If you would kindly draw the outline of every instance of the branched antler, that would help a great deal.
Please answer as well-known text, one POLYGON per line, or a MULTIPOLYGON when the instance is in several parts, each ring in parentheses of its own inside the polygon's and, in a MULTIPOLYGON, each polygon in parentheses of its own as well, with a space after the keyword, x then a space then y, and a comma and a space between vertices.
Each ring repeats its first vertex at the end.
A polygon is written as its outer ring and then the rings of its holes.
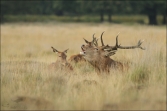
POLYGON ((103 47, 104 45, 103 38, 102 37, 104 32, 102 32, 101 37, 100 36, 101 39, 101 43, 103 47))
POLYGON ((90 42, 83 38, 87 44, 89 44, 91 46, 95 45, 97 48, 98 44, 98 41, 97 43, 98 39, 97 40, 95 36, 94 38, 95 32, 92 37, 93 37, 93 40, 90 42))
POLYGON ((116 50, 117 50, 118 46, 119 46, 118 43, 118 38, 119 32, 118 35, 116 37, 116 42, 115 46, 113 46, 105 45, 101 48, 107 51, 116 50))
POLYGON ((145 48, 141 47, 141 43, 142 44, 144 40, 143 41, 139 40, 137 45, 133 46, 124 46, 118 45, 117 48, 124 49, 132 49, 139 48, 143 50, 145 50, 145 48))
POLYGON ((104 50, 117 50, 117 48, 122 49, 132 49, 139 48, 143 50, 145 50, 145 48, 141 47, 141 43, 142 44, 144 40, 143 41, 139 40, 137 44, 138 45, 132 46, 122 46, 120 45, 122 44, 118 45, 118 38, 119 32, 118 35, 116 37, 116 45, 114 46, 109 46, 107 45, 103 48, 108 48, 104 50))
POLYGON ((95 38, 97 37, 94 37, 95 33, 93 35, 93 42, 96 47, 98 47, 98 42, 97 41, 99 40, 95 38))
POLYGON ((122 46, 120 45, 122 44, 118 45, 118 38, 119 32, 118 35, 116 37, 116 42, 115 46, 104 45, 103 40, 102 42, 102 38, 101 36, 101 41, 104 46, 102 46, 102 49, 106 51, 106 55, 109 56, 114 55, 119 47, 119 49, 132 49, 139 48, 143 50, 145 50, 145 48, 141 47, 141 43, 142 45, 143 41, 139 40, 137 44, 138 45, 132 46, 122 46))

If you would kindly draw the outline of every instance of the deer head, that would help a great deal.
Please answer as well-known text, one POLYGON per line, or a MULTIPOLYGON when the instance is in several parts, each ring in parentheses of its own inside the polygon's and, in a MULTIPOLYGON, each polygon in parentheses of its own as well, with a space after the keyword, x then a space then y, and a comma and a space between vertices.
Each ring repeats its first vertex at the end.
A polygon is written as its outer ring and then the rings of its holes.
POLYGON ((93 39, 92 42, 94 43, 89 44, 88 40, 87 42, 85 41, 87 45, 82 45, 81 48, 82 51, 80 53, 84 58, 99 70, 105 70, 106 67, 110 67, 113 64, 114 65, 118 63, 118 62, 113 61, 115 60, 110 59, 110 56, 114 55, 118 49, 130 49, 139 48, 144 50, 146 48, 142 48, 141 46, 142 42, 139 40, 138 44, 134 46, 124 46, 118 45, 118 34, 116 38, 116 42, 115 46, 104 45, 104 43, 102 37, 102 36, 104 32, 101 35, 101 44, 103 45, 99 46, 98 45, 97 40, 93 35, 93 39))
POLYGON ((66 60, 66 56, 67 58, 66 54, 68 50, 69 49, 67 49, 62 52, 59 51, 53 47, 50 47, 54 50, 52 51, 58 54, 56 55, 60 58, 58 59, 65 60, 66 60))
POLYGON ((102 33, 100 39, 101 37, 101 44, 103 45, 99 46, 98 45, 97 40, 99 40, 95 38, 93 34, 93 38, 92 42, 88 42, 87 40, 84 41, 88 44, 86 45, 82 45, 81 47, 82 51, 79 53, 86 57, 88 56, 92 57, 96 57, 97 55, 101 57, 101 56, 106 57, 108 57, 114 55, 116 53, 117 49, 132 49, 139 48, 143 50, 145 50, 145 48, 141 47, 141 45, 143 41, 139 40, 137 45, 133 46, 124 46, 118 45, 118 37, 119 33, 116 37, 116 42, 115 46, 104 45, 104 43, 102 37, 102 36, 104 32, 102 33))
POLYGON ((59 51, 53 47, 51 47, 53 50, 53 52, 56 52, 58 57, 57 61, 54 63, 52 63, 50 67, 61 66, 61 68, 64 68, 65 67, 71 70, 73 70, 72 66, 70 66, 72 65, 68 63, 66 59, 67 55, 66 57, 66 54, 68 50, 69 49, 67 49, 62 52, 59 51))
POLYGON ((80 54, 83 55, 86 60, 88 60, 92 61, 97 60, 98 62, 99 58, 106 57, 110 56, 115 54, 115 52, 117 49, 114 50, 114 48, 110 49, 110 50, 106 48, 111 48, 110 46, 106 45, 104 45, 102 38, 104 31, 101 35, 101 42, 102 46, 98 46, 98 45, 97 41, 99 40, 94 37, 95 34, 93 34, 93 40, 90 42, 89 42, 85 39, 84 39, 86 43, 86 45, 82 45, 81 47, 82 51, 81 50, 80 54))

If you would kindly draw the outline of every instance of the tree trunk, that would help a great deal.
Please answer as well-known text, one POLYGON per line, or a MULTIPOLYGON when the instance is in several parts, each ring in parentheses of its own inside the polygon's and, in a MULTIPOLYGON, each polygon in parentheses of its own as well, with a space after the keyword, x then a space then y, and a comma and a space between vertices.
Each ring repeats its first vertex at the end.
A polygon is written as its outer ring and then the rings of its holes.
POLYGON ((109 10, 108 17, 108 21, 111 22, 112 22, 111 13, 109 10))
POLYGON ((82 21, 80 19, 80 15, 81 17, 80 13, 77 12, 77 22, 78 22, 82 21))
POLYGON ((103 11, 101 11, 100 16, 100 22, 103 22, 104 20, 104 15, 103 11))
POLYGON ((63 16, 64 14, 62 10, 57 10, 55 13, 55 15, 59 16, 63 16))
POLYGON ((4 21, 4 14, 5 13, 1 12, 0 19, 0 23, 1 25, 4 21))
POLYGON ((148 13, 149 25, 157 25, 157 21, 156 16, 157 18, 157 13, 155 8, 154 8, 150 10, 150 13, 148 13))
POLYGON ((149 21, 149 25, 157 25, 156 15, 148 15, 149 21))
POLYGON ((161 23, 166 24, 167 20, 166 18, 166 14, 163 14, 163 22, 161 23))

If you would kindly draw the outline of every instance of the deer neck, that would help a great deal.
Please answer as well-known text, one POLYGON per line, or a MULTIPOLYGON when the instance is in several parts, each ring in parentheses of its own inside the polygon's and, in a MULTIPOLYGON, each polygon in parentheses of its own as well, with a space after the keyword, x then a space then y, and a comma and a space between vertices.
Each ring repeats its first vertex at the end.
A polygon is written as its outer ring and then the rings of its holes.
POLYGON ((61 59, 57 59, 57 61, 55 62, 62 64, 66 64, 67 62, 67 60, 62 58, 61 59))
POLYGON ((97 60, 99 61, 89 61, 89 62, 93 67, 94 65, 94 67, 97 71, 101 72, 105 71, 103 72, 109 72, 109 69, 113 61, 110 57, 102 57, 97 60))

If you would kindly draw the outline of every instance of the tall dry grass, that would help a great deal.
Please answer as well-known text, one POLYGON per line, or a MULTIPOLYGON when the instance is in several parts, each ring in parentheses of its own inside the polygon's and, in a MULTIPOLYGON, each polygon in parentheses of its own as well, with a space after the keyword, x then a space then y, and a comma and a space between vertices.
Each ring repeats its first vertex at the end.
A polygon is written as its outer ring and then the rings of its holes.
POLYGON ((166 108, 166 31, 165 27, 137 25, 130 26, 126 25, 106 24, 108 23, 98 24, 62 23, 49 23, 45 24, 39 23, 22 23, 16 24, 2 24, 1 27, 1 110, 18 109, 50 109, 61 110, 65 109, 78 110, 90 110, 94 109, 99 110, 109 109, 132 110, 165 110, 166 108), (119 50, 114 56, 110 57, 118 61, 131 63, 129 71, 125 72, 121 72, 116 70, 111 70, 110 74, 102 74, 98 76, 93 67, 86 63, 72 64, 74 68, 74 72, 69 72, 58 70, 54 72, 49 71, 47 67, 48 65, 56 60, 56 55, 52 51, 50 47, 52 46, 60 50, 70 49, 67 54, 68 59, 71 55, 79 53, 80 47, 84 42, 82 38, 86 38, 88 40, 92 40, 93 33, 96 33, 95 37, 99 37, 104 30, 105 32, 103 36, 105 44, 115 45, 115 38, 119 31, 120 32, 119 41, 122 45, 135 45, 140 38, 145 40, 142 46, 146 48, 146 50, 135 49, 131 50, 119 50))

